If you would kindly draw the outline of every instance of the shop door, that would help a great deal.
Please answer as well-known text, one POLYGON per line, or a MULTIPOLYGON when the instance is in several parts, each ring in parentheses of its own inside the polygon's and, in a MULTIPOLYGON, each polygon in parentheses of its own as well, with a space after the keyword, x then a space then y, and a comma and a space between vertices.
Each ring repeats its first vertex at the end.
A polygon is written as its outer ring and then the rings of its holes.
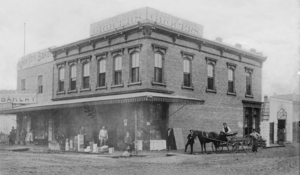
POLYGON ((260 127, 259 129, 260 121, 259 113, 260 109, 258 108, 250 108, 246 107, 244 113, 245 111, 244 117, 245 115, 244 122, 244 135, 248 135, 253 131, 251 130, 256 129, 257 132, 260 132, 260 127))
POLYGON ((286 120, 278 120, 278 130, 277 132, 278 144, 283 144, 285 140, 285 130, 286 120))
POLYGON ((274 144, 274 122, 270 123, 270 143, 273 144, 274 144))

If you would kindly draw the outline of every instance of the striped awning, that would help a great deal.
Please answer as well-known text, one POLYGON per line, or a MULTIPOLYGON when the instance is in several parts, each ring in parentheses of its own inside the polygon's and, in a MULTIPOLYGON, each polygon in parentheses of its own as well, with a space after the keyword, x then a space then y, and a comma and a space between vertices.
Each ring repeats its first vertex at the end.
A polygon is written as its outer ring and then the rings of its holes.
POLYGON ((123 103, 146 102, 164 102, 168 103, 172 105, 188 104, 195 105, 200 105, 204 104, 204 100, 201 99, 191 98, 180 96, 166 94, 150 92, 141 92, 139 93, 123 94, 117 95, 105 96, 85 98, 57 101, 53 101, 46 103, 40 103, 15 107, 9 110, 3 110, 2 113, 7 114, 12 114, 20 112, 31 111, 41 110, 54 109, 63 108, 76 107, 84 105, 94 105, 117 104, 123 103))

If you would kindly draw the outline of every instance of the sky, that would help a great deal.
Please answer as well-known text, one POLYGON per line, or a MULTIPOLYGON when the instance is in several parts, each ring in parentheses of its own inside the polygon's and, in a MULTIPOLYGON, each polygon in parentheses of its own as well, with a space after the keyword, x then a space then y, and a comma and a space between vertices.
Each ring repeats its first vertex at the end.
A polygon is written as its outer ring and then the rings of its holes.
POLYGON ((300 63, 299 58, 299 21, 299 7, 300 3, 296 0, 178 0, 63 0, 0 0, 0 90, 12 90, 16 89, 17 81, 17 62, 24 54, 24 23, 26 23, 25 54, 29 54, 40 50, 54 46, 59 46, 80 40, 89 37, 90 24, 133 10, 144 7, 151 7, 163 12, 200 24, 204 26, 203 38, 213 40, 217 37, 223 38, 223 42, 230 45, 241 44, 243 48, 249 50, 253 48, 267 57, 267 61, 263 65, 262 84, 262 94, 270 96, 276 94, 299 93, 299 75, 297 75, 300 63))

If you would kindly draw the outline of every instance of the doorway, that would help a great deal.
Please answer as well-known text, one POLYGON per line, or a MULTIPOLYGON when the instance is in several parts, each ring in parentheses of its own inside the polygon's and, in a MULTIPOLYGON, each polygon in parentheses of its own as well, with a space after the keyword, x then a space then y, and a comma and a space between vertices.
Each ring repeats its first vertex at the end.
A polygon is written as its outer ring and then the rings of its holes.
POLYGON ((287 120, 278 120, 278 125, 277 136, 278 144, 283 144, 285 142, 286 138, 285 132, 286 128, 285 129, 286 121, 287 120))

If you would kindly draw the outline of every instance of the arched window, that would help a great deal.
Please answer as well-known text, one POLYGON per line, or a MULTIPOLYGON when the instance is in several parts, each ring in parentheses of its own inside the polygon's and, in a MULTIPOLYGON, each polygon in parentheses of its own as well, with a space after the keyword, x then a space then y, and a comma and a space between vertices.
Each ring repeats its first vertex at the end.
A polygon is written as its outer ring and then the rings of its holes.
POLYGON ((131 82, 138 82, 139 80, 139 53, 136 52, 132 54, 131 57, 131 82))
POLYGON ((87 62, 83 64, 83 87, 82 85, 83 89, 89 88, 90 87, 89 83, 90 71, 90 64, 91 63, 87 62))
POLYGON ((214 65, 212 64, 207 64, 207 78, 208 84, 207 88, 210 90, 215 90, 214 79, 214 65))
POLYGON ((70 70, 70 90, 75 90, 76 88, 76 77, 77 79, 76 70, 76 65, 72 64, 74 65, 71 65, 70 70))
POLYGON ((191 85, 191 68, 190 70, 191 66, 191 63, 190 59, 184 58, 183 63, 183 70, 184 82, 183 86, 185 86, 190 87, 191 85))
POLYGON ((161 54, 157 53, 155 53, 155 59, 154 74, 154 81, 157 82, 162 83, 163 81, 163 58, 161 54))
POLYGON ((98 69, 99 67, 98 73, 99 71, 98 80, 98 86, 101 87, 106 85, 106 60, 102 58, 102 60, 101 58, 98 62, 98 69))
POLYGON ((59 89, 58 87, 59 92, 65 91, 64 90, 64 84, 65 72, 65 68, 63 67, 62 66, 59 70, 59 89))
POLYGON ((234 70, 231 68, 229 68, 228 71, 228 92, 230 93, 234 93, 234 70))
POLYGON ((122 58, 121 56, 117 56, 116 58, 115 56, 114 63, 114 85, 117 85, 122 84, 122 58))

